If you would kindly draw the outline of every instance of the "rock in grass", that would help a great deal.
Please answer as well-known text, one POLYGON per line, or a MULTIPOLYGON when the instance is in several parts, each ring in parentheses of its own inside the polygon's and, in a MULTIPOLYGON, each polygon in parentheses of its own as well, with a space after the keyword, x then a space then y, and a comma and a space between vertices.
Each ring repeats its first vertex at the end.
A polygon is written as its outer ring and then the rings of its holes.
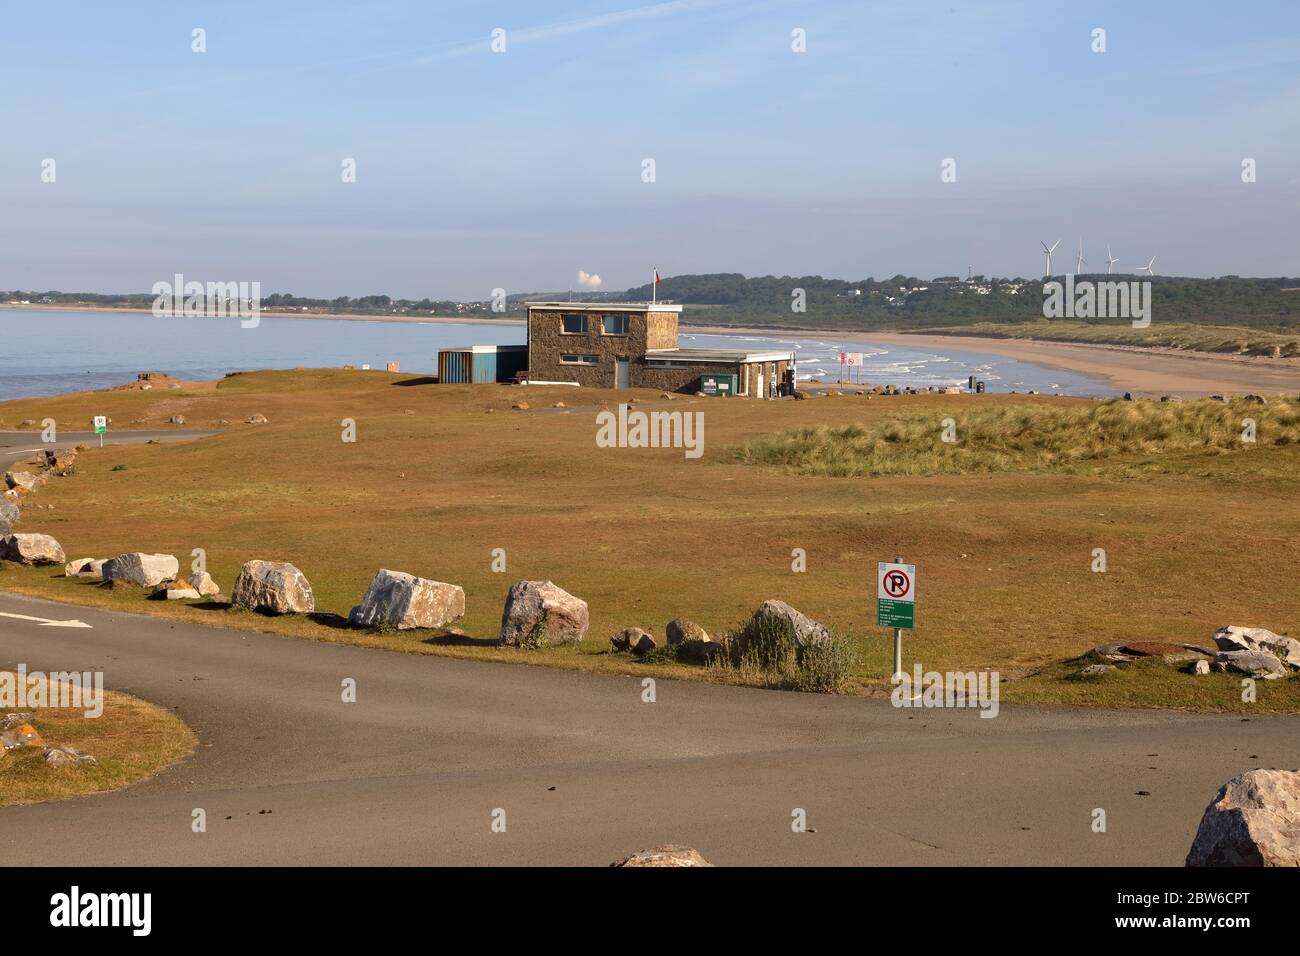
POLYGON ((34 492, 44 481, 43 476, 25 471, 10 471, 5 473, 5 482, 7 487, 29 493, 34 492))
POLYGON ((668 623, 665 630, 667 645, 672 647, 691 640, 709 642, 711 638, 704 628, 694 622, 684 618, 677 618, 668 623))
POLYGON ((559 643, 578 643, 584 638, 589 625, 589 610, 586 602, 570 594, 550 581, 518 581, 511 588, 504 604, 499 644, 511 646, 540 646, 559 643))
POLYGON ((1097 678, 1104 677, 1106 674, 1115 669, 1114 665, 1097 663, 1090 665, 1084 667, 1078 672, 1079 676, 1087 678, 1097 678))
POLYGON ((72 578, 83 578, 95 580, 102 580, 103 565, 107 562, 103 559, 83 558, 72 561, 65 565, 65 577, 72 578))
POLYGON ((0 733, 0 750, 10 750, 28 747, 44 747, 44 741, 37 729, 30 722, 22 722, 0 733))
POLYGON ((171 555, 134 552, 117 556, 106 561, 102 567, 102 576, 105 581, 116 582, 151 588, 159 584, 176 579, 179 569, 178 559, 171 555))
POLYGON ((465 611, 465 596, 462 588, 452 584, 422 578, 403 572, 381 569, 374 576, 360 605, 353 608, 349 615, 349 623, 358 627, 394 626, 399 630, 442 627, 462 617, 465 611))
POLYGON ((1275 655, 1266 651, 1238 650, 1220 652, 1215 659, 1214 666, 1215 670, 1239 673, 1258 678, 1274 679, 1285 676, 1287 669, 1275 655))
POLYGON ((187 583, 202 596, 210 596, 220 594, 220 588, 206 571, 202 572, 194 572, 187 578, 187 583))
POLYGON ((6 497, 0 497, 0 535, 5 535, 11 533, 12 529, 20 520, 20 513, 16 504, 6 497))
POLYGON ((0 718, 0 731, 7 731, 22 724, 31 722, 34 718, 32 713, 28 712, 12 712, 0 718))
POLYGON ((293 613, 311 613, 315 609, 313 592, 309 583, 301 571, 291 564, 252 560, 244 564, 235 581, 231 595, 231 604, 245 608, 278 614, 293 613))
POLYGON ((0 537, 0 560, 6 560, 34 566, 66 563, 66 556, 58 542, 52 537, 44 534, 30 533, 10 534, 0 537))
POLYGON ((745 629, 747 633, 756 633, 768 628, 785 631, 801 650, 809 646, 830 641, 830 634, 826 627, 805 615, 784 602, 777 600, 768 600, 763 602, 755 612, 745 629))
POLYGON ((1278 635, 1264 628, 1228 625, 1218 629, 1213 637, 1216 646, 1223 651, 1251 650, 1271 653, 1294 668, 1300 668, 1300 642, 1292 638, 1278 635))
POLYGON ((612 864, 613 867, 712 867, 695 848, 669 844, 650 848, 638 851, 612 864))
POLYGON ((200 598, 200 593, 186 581, 169 581, 159 585, 155 588, 152 596, 156 599, 171 600, 191 600, 200 598))
POLYGON ((46 746, 44 753, 44 760, 49 766, 57 767, 83 765, 94 766, 98 765, 97 759, 92 755, 68 746, 46 746))
POLYGON ((639 628, 629 627, 615 634, 610 637, 610 644, 615 651, 628 651, 639 656, 646 654, 655 649, 657 643, 649 633, 639 628))
POLYGON ((1188 867, 1300 867, 1300 771, 1255 769, 1235 777, 1222 787, 1205 811, 1185 862, 1188 867))

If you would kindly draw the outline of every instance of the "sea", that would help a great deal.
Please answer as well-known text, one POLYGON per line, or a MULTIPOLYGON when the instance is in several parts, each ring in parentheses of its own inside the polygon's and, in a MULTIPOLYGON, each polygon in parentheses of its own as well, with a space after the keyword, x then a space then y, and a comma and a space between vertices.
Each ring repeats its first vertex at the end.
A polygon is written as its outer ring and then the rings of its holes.
MULTIPOLYGON (((392 361, 405 373, 436 373, 438 350, 477 344, 523 344, 526 335, 522 324, 427 323, 262 316, 256 328, 243 328, 238 318, 158 317, 144 313, 0 309, 0 400, 107 388, 133 381, 140 372, 163 372, 182 380, 213 380, 234 371, 352 365, 383 369, 392 361)), ((972 374, 991 392, 1030 391, 1089 396, 1116 394, 1103 380, 963 348, 924 348, 838 340, 832 333, 702 334, 685 327, 678 337, 683 347, 795 350, 800 382, 859 383, 924 389, 966 385, 972 374), (841 366, 841 353, 861 353, 862 363, 853 368, 841 366)))

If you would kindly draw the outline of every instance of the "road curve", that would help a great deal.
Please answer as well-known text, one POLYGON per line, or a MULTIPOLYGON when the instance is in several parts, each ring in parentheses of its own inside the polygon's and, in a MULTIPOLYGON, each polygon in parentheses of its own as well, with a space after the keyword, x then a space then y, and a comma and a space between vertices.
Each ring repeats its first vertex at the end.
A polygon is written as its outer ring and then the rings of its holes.
MULTIPOLYGON (((47 448, 67 448, 82 444, 98 446, 99 436, 93 432, 59 432, 59 439, 51 443, 41 442, 41 431, 0 431, 0 472, 9 469, 14 463, 28 458, 47 448)), ((163 430, 151 431, 116 432, 105 436, 105 446, 116 444, 136 444, 154 440, 165 442, 195 439, 221 434, 216 431, 192 431, 163 430)))
POLYGON ((621 677, 372 650, 213 627, 221 612, 194 610, 194 624, 65 605, 0 592, 0 612, 85 621, 91 628, 56 628, 0 616, 0 668, 103 670, 106 684, 173 708, 200 736, 198 752, 152 779, 116 793, 0 810, 0 849, 8 865, 239 864, 605 864, 630 851, 662 842, 690 843, 721 865, 916 864, 1181 864, 1206 803, 1227 778, 1255 766, 1297 767, 1300 719, 1006 706, 996 719, 980 719, 976 711, 900 710, 881 700, 799 694, 659 680, 655 703, 644 703, 635 664, 621 677), (207 833, 191 832, 193 809, 207 811, 207 833), (809 833, 791 832, 795 808, 805 810, 809 833), (357 702, 342 702, 343 679, 356 680, 357 702), (1092 832, 1092 813, 1106 809, 1107 833, 1092 832), (493 811, 505 810, 506 832, 492 832, 493 811))

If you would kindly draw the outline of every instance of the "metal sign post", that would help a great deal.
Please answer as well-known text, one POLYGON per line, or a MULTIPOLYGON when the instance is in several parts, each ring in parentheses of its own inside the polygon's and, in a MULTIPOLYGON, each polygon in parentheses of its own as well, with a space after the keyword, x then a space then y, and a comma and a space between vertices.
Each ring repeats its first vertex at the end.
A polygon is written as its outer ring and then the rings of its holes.
POLYGON ((915 611, 916 570, 914 565, 904 564, 901 556, 897 556, 893 563, 878 562, 877 593, 877 626, 893 628, 893 677, 902 674, 902 632, 904 628, 914 628, 915 611))

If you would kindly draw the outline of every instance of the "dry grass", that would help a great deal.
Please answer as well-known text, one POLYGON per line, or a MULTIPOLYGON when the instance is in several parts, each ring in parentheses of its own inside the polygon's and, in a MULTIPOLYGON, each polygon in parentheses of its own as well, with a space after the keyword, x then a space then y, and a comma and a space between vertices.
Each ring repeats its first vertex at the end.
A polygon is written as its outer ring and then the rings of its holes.
POLYGON ((1207 399, 1188 403, 1114 400, 1082 406, 1036 405, 984 408, 942 417, 934 414, 899 417, 870 424, 807 427, 745 442, 731 449, 736 461, 780 467, 797 474, 826 477, 987 473, 1020 470, 1047 470, 1080 473, 1119 463, 1128 473, 1145 468, 1160 469, 1168 466, 1168 455, 1214 456, 1242 454, 1260 446, 1290 446, 1300 440, 1300 402, 1276 399, 1263 406, 1239 399, 1224 403, 1207 399), (1247 418, 1255 423, 1254 444, 1243 441, 1243 423, 1247 418))
MULTIPOLYGON (((98 766, 51 767, 45 763, 41 748, 22 748, 0 754, 0 806, 59 799, 118 789, 152 775, 192 752, 197 739, 181 720, 163 708, 122 693, 104 691, 104 711, 98 718, 86 719, 83 709, 41 708, 33 711, 33 723, 47 745, 73 747, 97 757, 98 766)), ((0 716, 12 712, 0 708, 0 716)))
MULTIPOLYGON (((827 398, 796 403, 679 398, 665 407, 705 411, 705 455, 694 461, 671 449, 601 449, 595 445, 594 403, 619 399, 614 393, 552 387, 402 385, 411 377, 377 372, 285 372, 244 375, 205 392, 172 391, 166 401, 184 401, 191 428, 263 412, 267 426, 230 425, 220 437, 185 444, 94 447, 82 454, 75 477, 52 480, 37 496, 54 511, 28 511, 21 530, 53 533, 73 558, 141 550, 174 553, 186 564, 192 548, 206 548, 210 572, 228 590, 241 563, 252 558, 291 560, 310 577, 320 611, 344 615, 358 602, 376 568, 388 567, 462 585, 468 599, 462 635, 370 634, 301 618, 277 619, 143 598, 63 579, 57 570, 0 566, 0 588, 124 610, 388 649, 714 681, 739 679, 737 674, 666 662, 641 663, 608 652, 608 634, 636 625, 661 638, 667 621, 684 615, 716 634, 747 618, 764 598, 783 599, 846 637, 856 661, 846 691, 887 692, 889 633, 873 625, 874 562, 900 554, 920 566, 918 628, 906 636, 905 657, 938 670, 996 668, 1007 678, 1023 676, 1116 639, 1205 642, 1216 627, 1230 621, 1300 634, 1300 592, 1294 583, 1294 543, 1300 536, 1300 447, 1260 444, 1104 459, 1096 474, 1037 468, 853 480, 738 464, 723 449, 806 428, 879 430, 910 421, 976 416, 1093 415, 1101 406, 1084 400, 986 395, 827 398), (591 603, 591 632, 579 647, 528 652, 495 647, 503 599, 513 580, 549 578, 591 603), (357 444, 340 442, 342 417, 357 420, 357 444), (1090 572, 1095 547, 1108 552, 1108 573, 1090 572), (807 550, 807 573, 791 572, 793 548, 807 550), (495 547, 507 551, 507 573, 490 570, 495 547), (524 395, 535 411, 509 410, 524 395)), ((1006 694, 1099 704, 1245 709, 1231 681, 1150 681, 1142 692, 1112 681, 1088 687, 1044 677, 1002 685, 1006 694)), ((83 421, 98 411, 158 428, 162 410, 150 393, 111 392, 0 404, 3 417, 83 421)), ((1300 710, 1300 681, 1272 682, 1255 709, 1300 710)), ((659 403, 657 392, 632 392, 641 401, 659 403)))

